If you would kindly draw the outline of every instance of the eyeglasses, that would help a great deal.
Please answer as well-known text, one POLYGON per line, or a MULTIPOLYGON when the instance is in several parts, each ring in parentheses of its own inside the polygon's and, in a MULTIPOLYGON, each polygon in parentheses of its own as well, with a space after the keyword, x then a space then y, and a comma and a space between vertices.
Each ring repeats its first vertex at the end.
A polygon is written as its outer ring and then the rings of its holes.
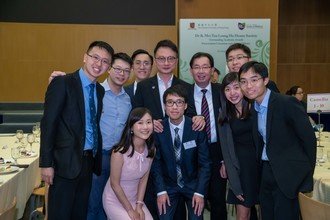
POLYGON ((145 67, 150 67, 151 66, 151 62, 146 61, 142 61, 138 60, 134 62, 134 65, 141 66, 141 65, 145 67))
POLYGON ((116 74, 119 74, 123 72, 124 74, 129 75, 131 71, 130 69, 124 69, 117 67, 113 67, 112 65, 112 68, 116 74))
POLYGON ((241 87, 246 87, 250 82, 250 85, 255 86, 260 79, 264 79, 261 77, 257 78, 253 78, 250 80, 242 79, 242 81, 241 79, 239 83, 241 87))
POLYGON ((170 100, 166 100, 165 105, 166 103, 166 106, 170 107, 174 106, 175 103, 177 107, 181 107, 184 106, 185 102, 184 100, 180 100, 180 99, 176 101, 170 100))
POLYGON ((92 61, 96 63, 101 61, 101 64, 105 65, 110 66, 110 62, 109 60, 104 58, 100 58, 99 56, 95 55, 91 55, 87 53, 86 53, 90 58, 91 56, 92 61))
POLYGON ((175 62, 177 58, 173 56, 168 56, 170 57, 159 57, 155 58, 158 63, 162 63, 162 64, 166 62, 167 60, 167 62, 172 64, 173 63, 175 62))
POLYGON ((297 92, 296 95, 298 94, 299 95, 303 95, 305 93, 303 92, 297 92))
POLYGON ((247 56, 243 55, 239 55, 235 57, 231 57, 227 59, 227 62, 230 63, 234 62, 235 60, 239 61, 245 58, 250 58, 247 56))
POLYGON ((201 66, 203 67, 198 66, 194 66, 191 68, 195 71, 202 71, 202 72, 210 70, 212 68, 209 66, 201 66))

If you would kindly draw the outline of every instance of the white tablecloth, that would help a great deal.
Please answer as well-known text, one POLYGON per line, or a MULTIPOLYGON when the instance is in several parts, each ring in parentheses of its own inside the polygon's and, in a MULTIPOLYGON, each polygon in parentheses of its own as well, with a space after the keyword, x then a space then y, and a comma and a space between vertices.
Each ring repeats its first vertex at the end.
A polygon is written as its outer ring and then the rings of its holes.
MULTIPOLYGON (((29 164, 29 168, 21 168, 16 172, 8 174, 4 174, 0 175, 0 193, 0 212, 4 210, 9 207, 15 197, 16 197, 17 203, 16 207, 17 209, 17 219, 22 218, 24 212, 25 206, 34 188, 40 185, 41 179, 39 165, 39 156, 28 158, 22 158, 24 157, 18 159, 18 164, 29 164)), ((15 143, 16 139, 13 135, 6 135, 8 136, 0 135, 0 157, 7 159, 11 159, 11 147, 15 145, 17 146, 19 145, 15 143), (7 148, 3 149, 3 146, 7 146, 7 148)), ((39 154, 39 144, 34 142, 33 146, 33 150, 39 154)))
MULTIPOLYGON (((321 144, 322 148, 318 147, 317 151, 323 150, 323 161, 318 165, 315 167, 314 178, 314 183, 313 198, 318 200, 319 201, 330 204, 330 158, 326 158, 328 150, 330 155, 330 132, 323 132, 321 138, 321 144)), ((317 136, 318 138, 318 133, 317 136)))

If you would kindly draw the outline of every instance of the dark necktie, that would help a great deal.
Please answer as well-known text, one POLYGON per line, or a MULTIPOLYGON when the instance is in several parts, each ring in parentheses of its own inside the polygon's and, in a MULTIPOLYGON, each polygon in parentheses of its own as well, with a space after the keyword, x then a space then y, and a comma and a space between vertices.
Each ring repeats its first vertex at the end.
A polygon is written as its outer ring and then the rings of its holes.
POLYGON ((181 142, 180 137, 178 133, 179 129, 177 126, 174 130, 175 132, 174 145, 174 149, 176 162, 177 180, 177 184, 182 188, 184 185, 182 177, 181 167, 180 166, 181 148, 181 142))
POLYGON ((98 134, 97 127, 96 110, 94 98, 94 91, 95 83, 94 85, 93 83, 89 85, 90 89, 89 96, 90 117, 90 122, 92 129, 92 135, 93 149, 92 147, 93 152, 93 156, 95 156, 97 151, 98 145, 98 134))
POLYGON ((207 89, 202 89, 201 92, 203 93, 201 109, 201 113, 205 118, 205 129, 207 133, 208 140, 211 140, 211 134, 210 117, 208 103, 206 97, 206 95, 207 89))

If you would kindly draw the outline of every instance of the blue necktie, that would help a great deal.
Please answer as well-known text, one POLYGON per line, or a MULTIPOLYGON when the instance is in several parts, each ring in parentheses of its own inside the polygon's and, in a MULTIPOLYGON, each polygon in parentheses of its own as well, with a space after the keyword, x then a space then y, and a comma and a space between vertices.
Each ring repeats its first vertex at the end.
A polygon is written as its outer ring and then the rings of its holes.
POLYGON ((175 132, 174 144, 174 148, 176 163, 177 179, 177 183, 181 189, 184 185, 180 164, 181 150, 181 142, 180 137, 178 133, 179 129, 177 126, 174 130, 175 132))
POLYGON ((95 156, 97 151, 98 145, 98 132, 97 127, 96 110, 94 98, 94 91, 95 83, 94 85, 93 83, 89 85, 90 89, 89 96, 90 117, 90 122, 92 129, 92 135, 93 149, 92 147, 93 152, 93 156, 95 156))

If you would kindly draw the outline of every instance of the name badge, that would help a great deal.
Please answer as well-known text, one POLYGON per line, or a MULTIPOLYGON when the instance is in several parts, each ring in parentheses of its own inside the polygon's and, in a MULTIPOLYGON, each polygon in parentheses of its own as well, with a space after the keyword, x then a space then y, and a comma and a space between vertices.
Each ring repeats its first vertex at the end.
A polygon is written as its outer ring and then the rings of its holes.
POLYGON ((183 143, 183 145, 186 150, 189 149, 196 147, 197 147, 195 140, 191 140, 193 141, 190 141, 183 143))

